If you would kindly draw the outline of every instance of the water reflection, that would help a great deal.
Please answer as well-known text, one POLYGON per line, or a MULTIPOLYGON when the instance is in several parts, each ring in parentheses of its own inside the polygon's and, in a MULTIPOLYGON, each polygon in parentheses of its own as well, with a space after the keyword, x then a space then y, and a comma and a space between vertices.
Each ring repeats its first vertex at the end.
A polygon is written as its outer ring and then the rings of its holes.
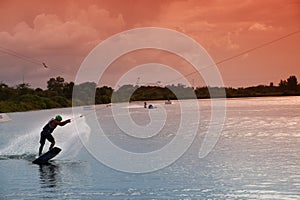
POLYGON ((39 165, 40 179, 42 189, 43 188, 49 188, 56 187, 57 185, 57 180, 59 173, 59 166, 52 163, 47 163, 49 164, 39 165))

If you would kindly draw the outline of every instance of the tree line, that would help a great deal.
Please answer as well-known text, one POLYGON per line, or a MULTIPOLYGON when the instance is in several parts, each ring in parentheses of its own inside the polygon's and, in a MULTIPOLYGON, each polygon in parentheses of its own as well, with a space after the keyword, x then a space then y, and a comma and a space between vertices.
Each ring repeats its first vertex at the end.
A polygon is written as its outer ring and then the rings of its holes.
POLYGON ((110 101, 113 90, 111 87, 104 86, 102 87, 97 87, 96 83, 88 82, 83 83, 75 86, 74 82, 65 82, 63 77, 59 76, 55 78, 50 78, 47 82, 47 89, 45 90, 38 88, 34 89, 30 87, 29 83, 23 83, 19 84, 14 87, 10 87, 4 83, 0 83, 0 113, 5 112, 11 112, 22 111, 35 110, 56 108, 69 107, 73 105, 85 105, 94 103, 99 104, 111 103, 110 101), (77 98, 73 98, 73 88, 82 93, 77 98), (92 93, 96 97, 93 101, 90 97, 92 93))
POLYGON ((227 98, 240 97, 276 96, 300 95, 300 86, 298 83, 296 76, 291 76, 285 80, 280 80, 278 87, 271 83, 268 85, 261 85, 243 88, 221 87, 188 87, 182 84, 174 85, 169 85, 164 87, 160 86, 148 86, 124 85, 114 91, 111 87, 106 86, 98 87, 96 83, 91 82, 87 82, 76 85, 72 82, 66 82, 63 77, 59 76, 55 78, 50 78, 47 82, 47 89, 44 90, 40 88, 32 89, 28 83, 23 83, 19 84, 14 87, 9 87, 7 84, 0 82, 0 113, 5 112, 10 112, 34 110, 57 108, 76 106, 98 104, 107 104, 113 102, 136 101, 188 99, 196 98, 200 99, 205 98, 217 97, 223 98, 225 90, 227 98))

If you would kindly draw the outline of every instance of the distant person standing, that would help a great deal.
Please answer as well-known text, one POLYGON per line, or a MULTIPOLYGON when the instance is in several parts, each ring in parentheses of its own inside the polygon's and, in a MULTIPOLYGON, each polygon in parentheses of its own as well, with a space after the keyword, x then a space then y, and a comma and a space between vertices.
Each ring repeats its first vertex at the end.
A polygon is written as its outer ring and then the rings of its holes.
POLYGON ((43 153, 42 152, 46 139, 51 143, 49 150, 50 150, 54 147, 55 143, 55 140, 53 136, 52 137, 52 133, 57 126, 57 125, 62 126, 66 125, 66 124, 71 122, 71 120, 69 119, 62 122, 62 117, 59 115, 55 116, 57 117, 51 119, 43 128, 42 132, 41 133, 40 139, 39 156, 43 153))

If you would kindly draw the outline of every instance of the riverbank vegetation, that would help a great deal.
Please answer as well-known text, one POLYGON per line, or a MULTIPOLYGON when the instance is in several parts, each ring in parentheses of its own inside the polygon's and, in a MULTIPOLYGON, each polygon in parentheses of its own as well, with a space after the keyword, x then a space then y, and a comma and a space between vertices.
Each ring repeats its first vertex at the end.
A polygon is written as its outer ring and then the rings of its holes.
POLYGON ((22 83, 12 87, 0 81, 0 113, 22 111, 58 108, 84 105, 99 104, 107 104, 113 102, 136 101, 163 100, 187 99, 196 98, 200 99, 213 97, 218 98, 223 98, 225 90, 227 98, 250 97, 273 96, 291 96, 300 95, 300 86, 298 83, 296 76, 291 76, 285 80, 280 80, 279 84, 276 87, 272 82, 268 85, 261 85, 243 88, 244 87, 238 88, 227 87, 223 88, 217 87, 200 87, 192 88, 181 84, 164 86, 150 86, 124 85, 114 91, 111 87, 106 86, 98 87, 96 83, 91 82, 87 82, 77 85, 72 82, 65 82, 63 77, 50 78, 47 82, 47 89, 44 90, 40 88, 31 88, 28 83, 22 83))

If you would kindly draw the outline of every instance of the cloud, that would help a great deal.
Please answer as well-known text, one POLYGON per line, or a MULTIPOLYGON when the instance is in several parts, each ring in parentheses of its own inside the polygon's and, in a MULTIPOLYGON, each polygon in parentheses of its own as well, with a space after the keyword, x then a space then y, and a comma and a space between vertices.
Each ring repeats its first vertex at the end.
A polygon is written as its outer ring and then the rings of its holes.
POLYGON ((215 47, 228 50, 230 51, 233 50, 237 50, 241 47, 238 44, 233 42, 232 38, 232 34, 233 33, 229 32, 223 35, 224 36, 216 37, 212 42, 214 47, 215 47))
MULTIPOLYGON (((106 1, 83 0, 58 2, 60 6, 52 1, 48 0, 42 1, 32 0, 28 2, 10 1, 0 6, 0 45, 28 56, 40 59, 54 65, 63 66, 63 76, 74 75, 81 62, 91 49, 101 41, 116 33, 136 27, 155 26, 177 30, 191 37, 207 49, 214 59, 222 59, 234 55, 270 40, 294 31, 299 27, 300 7, 299 0, 276 1, 276 5, 272 0, 259 1, 253 0, 242 1, 236 0, 217 1, 181 0, 165 0, 141 1, 137 0, 121 1, 116 0, 106 1), (73 67, 68 68, 64 65, 73 67)), ((11 78, 18 77, 20 73, 33 69, 32 64, 1 53, 1 60, 0 66, 2 70, 11 72, 11 78)), ((269 51, 268 55, 272 58, 281 58, 285 52, 289 59, 281 59, 287 62, 291 62, 293 66, 297 66, 298 60, 296 60, 299 51, 294 41, 300 41, 295 37, 290 37, 290 43, 284 48, 294 50, 284 52, 277 56, 282 48, 263 48, 261 52, 269 51)), ((255 62, 259 63, 263 59, 270 58, 266 55, 258 54, 255 62)), ((288 44, 289 40, 285 40, 275 44, 280 45, 288 44)), ((259 64, 253 63, 253 68, 259 70, 259 64)), ((56 76, 49 67, 49 76, 56 76)), ((7 74, 1 75, 0 80, 8 78, 7 74)), ((251 63, 242 63, 246 68, 251 63)), ((235 60, 231 65, 238 65, 235 60)), ((45 79, 40 82, 45 83, 45 79)), ((289 65, 285 62, 284 66, 289 65)), ((278 65, 278 61, 274 65, 278 65)))
POLYGON ((48 14, 44 13, 34 16, 31 22, 27 20, 19 22, 10 30, 0 31, 0 46, 14 51, 20 54, 27 56, 29 60, 37 58, 43 62, 50 66, 50 71, 46 71, 43 67, 25 60, 20 60, 17 56, 11 55, 3 54, 4 58, 0 63, 1 71, 9 71, 12 78, 0 76, 0 80, 4 80, 8 82, 12 82, 13 74, 17 75, 21 72, 27 77, 32 77, 35 73, 35 78, 39 78, 53 76, 63 73, 67 76, 66 72, 70 73, 74 75, 80 65, 83 56, 87 55, 87 53, 101 41, 105 39, 109 36, 124 29, 125 24, 122 15, 110 15, 110 12, 92 4, 85 9, 81 9, 66 17, 58 14, 48 14), (64 66, 62 67, 52 67, 54 66, 64 66))
POLYGON ((81 23, 79 24, 84 24, 94 28, 95 29, 99 31, 100 35, 105 35, 117 32, 118 31, 123 30, 125 26, 125 22, 122 15, 120 14, 114 17, 111 16, 109 11, 102 9, 95 5, 90 5, 87 10, 81 10, 78 15, 74 17, 81 23))
POLYGON ((125 24, 121 15, 112 18, 107 10, 101 9, 94 5, 92 5, 86 10, 81 10, 72 18, 65 20, 54 14, 40 14, 36 16, 33 21, 33 25, 31 26, 27 23, 23 21, 19 23, 14 27, 12 32, 6 32, 4 31, 0 32, 0 43, 6 46, 11 47, 26 46, 39 51, 42 49, 74 48, 81 49, 87 45, 91 45, 91 41, 99 41, 109 34, 122 30, 125 24))
POLYGON ((299 16, 299 8, 297 12, 295 5, 294 7, 289 4, 294 0, 281 1, 276 4, 272 4, 272 1, 255 1, 251 0, 245 1, 232 0, 224 1, 204 1, 191 0, 187 1, 174 1, 162 7, 160 12, 156 18, 143 24, 170 28, 184 33, 190 36, 202 44, 207 49, 216 49, 220 47, 229 51, 233 51, 242 48, 247 43, 251 45, 250 38, 263 37, 253 34, 255 31, 258 35, 260 31, 271 32, 282 30, 286 30, 290 27, 294 27, 298 22, 294 16, 299 16), (247 41, 243 40, 245 37, 247 41))
POLYGON ((263 23, 259 23, 257 22, 253 24, 249 27, 249 29, 247 30, 254 31, 262 31, 273 30, 273 27, 272 26, 268 26, 263 23))

